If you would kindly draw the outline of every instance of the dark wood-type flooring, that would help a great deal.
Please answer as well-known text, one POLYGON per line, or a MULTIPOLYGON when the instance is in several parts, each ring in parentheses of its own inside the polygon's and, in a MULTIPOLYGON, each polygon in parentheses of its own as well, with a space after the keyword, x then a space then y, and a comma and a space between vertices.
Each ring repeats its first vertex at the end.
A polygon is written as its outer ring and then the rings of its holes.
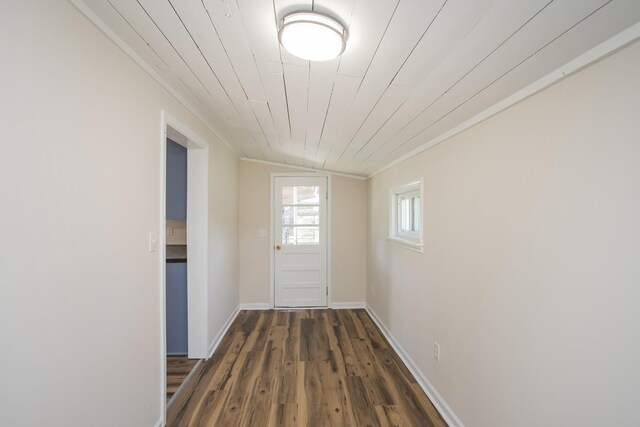
POLYGON ((188 375, 198 362, 198 359, 190 359, 185 356, 167 356, 167 401, 169 401, 188 375))
POLYGON ((167 426, 284 426, 288 427, 305 426, 315 427, 328 426, 447 426, 402 362, 382 335, 365 310, 328 310, 255 311, 241 311, 211 358, 199 366, 183 389, 175 396, 167 415, 167 426))

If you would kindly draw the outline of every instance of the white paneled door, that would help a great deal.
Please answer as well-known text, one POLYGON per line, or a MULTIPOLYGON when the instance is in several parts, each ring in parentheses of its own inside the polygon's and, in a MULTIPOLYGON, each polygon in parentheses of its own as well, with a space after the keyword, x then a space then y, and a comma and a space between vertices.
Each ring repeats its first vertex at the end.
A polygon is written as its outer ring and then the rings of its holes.
POLYGON ((276 307, 327 307, 327 176, 288 176, 286 177, 274 177, 273 205, 274 235, 274 287, 276 307))

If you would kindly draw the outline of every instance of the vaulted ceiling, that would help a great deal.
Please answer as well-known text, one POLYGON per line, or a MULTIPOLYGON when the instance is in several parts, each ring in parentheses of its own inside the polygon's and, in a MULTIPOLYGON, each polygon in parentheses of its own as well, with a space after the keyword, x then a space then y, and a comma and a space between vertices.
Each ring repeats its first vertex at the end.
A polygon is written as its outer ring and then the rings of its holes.
POLYGON ((640 0, 187 0, 75 0, 86 5, 196 111, 243 157, 354 174, 365 176, 444 133, 628 27, 640 21, 640 0), (313 9, 333 15, 348 26, 349 38, 343 56, 327 62, 309 62, 292 56, 279 45, 277 34, 278 20, 288 12, 313 9))

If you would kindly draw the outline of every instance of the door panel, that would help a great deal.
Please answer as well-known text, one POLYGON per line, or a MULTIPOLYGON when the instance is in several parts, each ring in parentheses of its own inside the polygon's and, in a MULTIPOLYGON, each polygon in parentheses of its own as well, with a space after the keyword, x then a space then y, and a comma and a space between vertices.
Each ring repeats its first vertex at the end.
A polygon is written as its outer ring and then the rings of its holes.
POLYGON ((274 177, 274 211, 273 215, 274 225, 274 271, 275 307, 327 307, 327 178, 315 176, 274 177))

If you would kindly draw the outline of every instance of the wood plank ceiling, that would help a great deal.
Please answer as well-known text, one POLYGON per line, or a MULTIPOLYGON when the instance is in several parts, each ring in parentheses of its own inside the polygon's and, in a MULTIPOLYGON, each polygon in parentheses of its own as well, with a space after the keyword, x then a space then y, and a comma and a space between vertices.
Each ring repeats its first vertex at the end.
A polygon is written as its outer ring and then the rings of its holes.
POLYGON ((438 136, 545 75, 640 20, 640 0, 213 0, 82 0, 93 11, 199 113, 243 157, 367 176, 395 159, 438 136), (311 9, 331 14, 348 25, 349 39, 343 56, 327 62, 309 62, 292 56, 278 44, 277 21, 288 12, 311 9))

